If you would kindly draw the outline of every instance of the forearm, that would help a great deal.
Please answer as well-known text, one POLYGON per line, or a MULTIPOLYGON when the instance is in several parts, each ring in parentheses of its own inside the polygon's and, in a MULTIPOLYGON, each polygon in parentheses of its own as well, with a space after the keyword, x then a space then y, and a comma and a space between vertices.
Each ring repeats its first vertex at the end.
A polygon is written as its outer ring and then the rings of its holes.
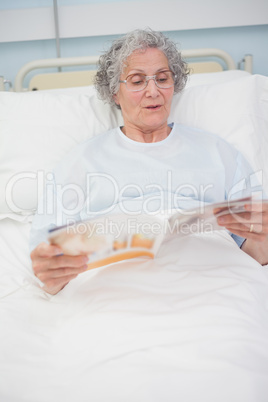
POLYGON ((265 241, 258 241, 250 239, 247 239, 243 244, 241 248, 241 249, 257 261, 262 265, 264 265, 268 264, 268 235, 265 241))

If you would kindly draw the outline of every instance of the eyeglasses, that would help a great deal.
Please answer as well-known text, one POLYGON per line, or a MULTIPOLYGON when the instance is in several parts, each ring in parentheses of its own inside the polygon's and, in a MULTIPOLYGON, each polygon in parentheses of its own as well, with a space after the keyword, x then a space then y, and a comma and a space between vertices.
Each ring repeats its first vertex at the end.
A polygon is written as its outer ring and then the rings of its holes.
POLYGON ((147 76, 143 74, 139 73, 132 74, 127 77, 126 80, 119 80, 120 83, 125 83, 126 85, 127 90, 134 92, 143 90, 145 89, 147 85, 149 80, 153 79, 157 87, 164 89, 170 88, 170 87, 174 86, 175 80, 177 76, 171 71, 170 70, 167 70, 159 72, 156 75, 152 76, 147 76))

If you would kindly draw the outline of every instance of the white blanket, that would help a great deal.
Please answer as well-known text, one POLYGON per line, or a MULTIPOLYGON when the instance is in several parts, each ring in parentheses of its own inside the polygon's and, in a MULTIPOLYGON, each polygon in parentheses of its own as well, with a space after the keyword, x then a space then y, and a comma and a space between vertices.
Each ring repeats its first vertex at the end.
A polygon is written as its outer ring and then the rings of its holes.
POLYGON ((158 257, 153 260, 137 259, 115 264, 83 273, 56 296, 48 296, 39 287, 32 272, 28 252, 28 240, 29 224, 3 220, 0 227, 0 394, 0 401, 9 402, 173 402, 268 402, 268 271, 240 250, 228 234, 222 231, 204 235, 192 235, 180 240, 174 239, 163 244, 158 257))

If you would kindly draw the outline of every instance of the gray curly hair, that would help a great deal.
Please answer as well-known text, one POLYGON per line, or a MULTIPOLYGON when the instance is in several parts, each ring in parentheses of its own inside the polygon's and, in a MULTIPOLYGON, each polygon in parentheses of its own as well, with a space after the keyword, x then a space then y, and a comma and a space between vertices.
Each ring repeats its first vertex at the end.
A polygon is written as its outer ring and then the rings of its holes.
POLYGON ((139 49, 144 50, 148 48, 156 48, 160 50, 164 53, 168 60, 170 70, 176 75, 176 79, 174 87, 174 93, 180 92, 185 86, 189 73, 186 62, 182 60, 181 55, 176 46, 175 43, 161 33, 150 29, 142 30, 138 29, 128 33, 122 37, 114 41, 110 49, 99 57, 99 67, 94 80, 94 84, 100 98, 111 105, 120 109, 120 106, 115 103, 113 96, 118 92, 120 83, 119 82, 127 58, 135 51, 139 49))

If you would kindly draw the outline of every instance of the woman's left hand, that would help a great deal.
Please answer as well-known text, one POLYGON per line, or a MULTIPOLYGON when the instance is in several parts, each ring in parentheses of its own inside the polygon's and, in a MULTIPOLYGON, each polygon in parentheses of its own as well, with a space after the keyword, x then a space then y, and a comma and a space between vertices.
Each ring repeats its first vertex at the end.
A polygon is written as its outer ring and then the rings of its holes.
POLYGON ((268 239, 268 201, 258 202, 245 204, 245 208, 246 212, 234 213, 230 213, 221 217, 217 218, 218 224, 225 227, 226 229, 235 234, 244 238, 262 242, 268 239))
POLYGON ((237 213, 230 213, 224 216, 217 218, 218 224, 224 227, 231 232, 246 239, 246 241, 242 244, 241 249, 252 257, 261 264, 264 265, 268 264, 268 200, 265 201, 245 204, 245 212, 237 213))

